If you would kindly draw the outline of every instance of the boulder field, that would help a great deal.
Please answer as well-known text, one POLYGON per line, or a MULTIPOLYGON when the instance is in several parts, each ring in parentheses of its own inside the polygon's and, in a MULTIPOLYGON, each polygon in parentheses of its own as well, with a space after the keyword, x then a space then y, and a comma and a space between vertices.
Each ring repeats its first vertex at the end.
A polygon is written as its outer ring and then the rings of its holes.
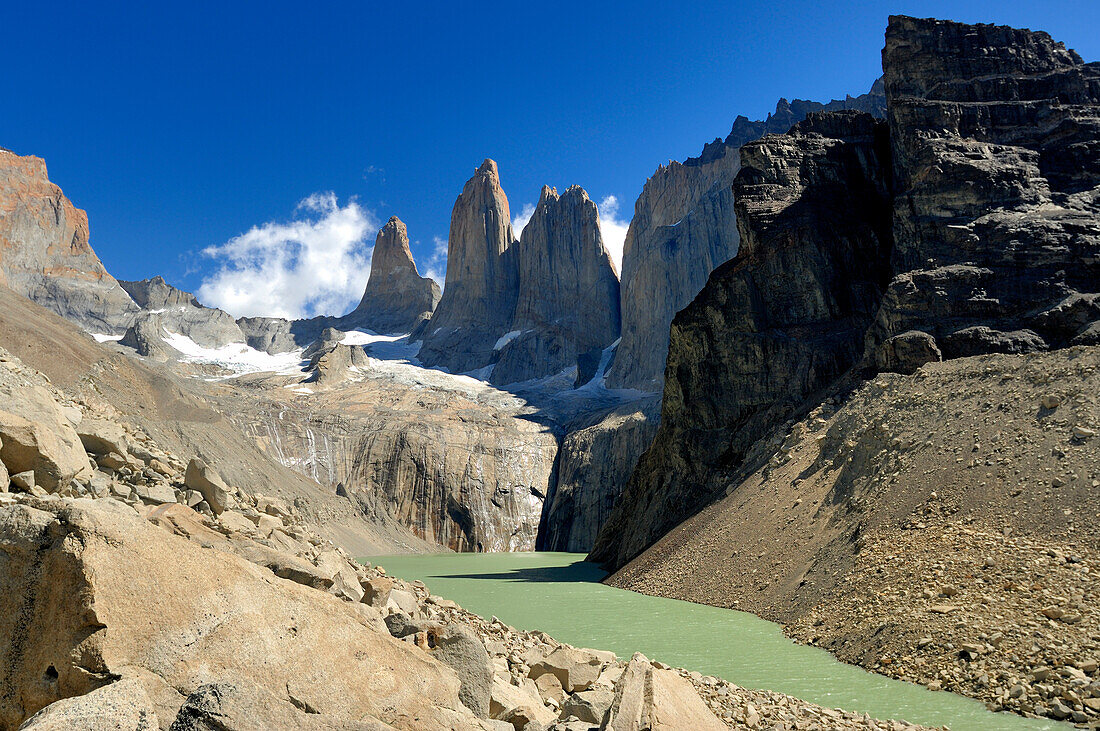
POLYGON ((0 386, 16 406, 29 404, 58 418, 40 421, 35 443, 19 442, 22 424, 0 421, 0 445, 20 445, 0 455, 0 651, 0 728, 39 730, 245 731, 249 729, 540 729, 716 729, 763 722, 815 723, 822 728, 882 728, 863 716, 821 708, 779 694, 745 690, 637 656, 622 662, 611 653, 566 646, 539 632, 523 632, 469 613, 420 584, 389 577, 383 568, 358 564, 342 549, 313 532, 296 504, 228 484, 213 467, 199 458, 183 459, 111 419, 111 413, 90 414, 77 402, 65 402, 45 377, 5 353, 0 358, 0 386), (57 470, 61 444, 75 457, 64 473, 57 470), (10 476, 29 456, 33 467, 10 476))

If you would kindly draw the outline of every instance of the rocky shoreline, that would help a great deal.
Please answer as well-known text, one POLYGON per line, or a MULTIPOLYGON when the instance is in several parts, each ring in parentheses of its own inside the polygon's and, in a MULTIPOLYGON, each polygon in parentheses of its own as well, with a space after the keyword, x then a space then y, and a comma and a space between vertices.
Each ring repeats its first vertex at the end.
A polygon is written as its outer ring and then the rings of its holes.
POLYGON ((1096 555, 1078 543, 1060 543, 933 519, 910 525, 907 530, 867 536, 844 594, 827 601, 784 629, 796 641, 825 648, 841 660, 895 678, 980 699, 991 709, 1073 722, 1087 728, 1100 728, 1100 619, 1092 609, 1100 597, 1096 578, 1100 563, 1096 555))
MULTIPOLYGON (((30 593, 37 597, 73 587, 73 578, 40 569, 75 562, 84 604, 96 614, 95 628, 69 655, 100 669, 83 680, 84 692, 70 694, 72 668, 53 662, 53 688, 26 688, 27 667, 38 655, 64 649, 67 636, 84 634, 63 618, 41 636, 40 648, 19 648, 1 675, 17 692, 0 702, 6 727, 33 730, 102 728, 94 724, 113 723, 119 728, 169 729, 173 731, 278 728, 320 729, 471 728, 529 731, 587 731, 591 729, 714 729, 729 728, 920 729, 903 721, 876 721, 862 714, 821 707, 778 693, 745 689, 724 680, 650 661, 639 653, 625 661, 608 652, 571 647, 537 631, 519 631, 494 618, 486 620, 431 592, 423 583, 389 577, 382 566, 357 566, 345 552, 300 526, 290 527, 280 542, 261 537, 263 520, 247 524, 205 516, 181 504, 146 505, 110 498, 63 498, 55 494, 1 493, 0 532, 5 552, 16 555, 1 578, 8 589, 21 585, 31 590, 8 601, 10 610, 30 593), (403 712, 366 720, 351 709, 366 700, 346 699, 326 709, 286 686, 285 699, 273 692, 265 670, 250 669, 219 656, 219 625, 271 610, 230 604, 214 626, 195 627, 174 614, 167 620, 149 614, 163 609, 145 604, 140 580, 130 587, 137 602, 123 603, 94 565, 130 572, 151 569, 130 555, 133 541, 144 543, 143 553, 191 565, 189 551, 265 568, 274 595, 303 586, 310 590, 297 598, 356 618, 360 630, 401 646, 433 669, 391 665, 389 681, 419 685, 439 675, 456 679, 458 705, 434 700, 433 720, 403 712), (38 576, 19 575, 20 562, 36 529, 40 530, 38 576), (62 696, 38 710, 29 698, 47 699, 50 693, 62 696), (183 648, 170 636, 192 637, 183 648), (108 554, 90 560, 97 547, 108 554), (20 725, 18 715, 34 715, 20 725), (153 645, 156 663, 146 654, 153 645)), ((276 658, 290 670, 312 673, 308 694, 326 696, 342 674, 355 678, 362 672, 333 667, 319 675, 309 662, 296 669, 294 654, 276 658)), ((271 644, 261 633, 282 631, 282 627, 259 624, 253 633, 234 636, 234 645, 271 644)), ((306 635, 329 630, 314 617, 297 615, 306 635)), ((219 589, 222 567, 216 559, 208 567, 219 589)), ((204 596, 183 598, 202 607, 204 596)), ((419 709, 415 698, 405 704, 419 709)))
POLYGON ((227 483, 211 464, 174 455, 146 434, 124 426, 118 414, 68 399, 41 374, 0 350, 0 386, 6 406, 30 417, 0 409, 0 637, 8 638, 0 673, 0 728, 69 729, 123 728, 174 731, 244 731, 248 729, 512 729, 528 731, 659 728, 747 728, 907 729, 916 727, 807 703, 783 694, 743 689, 720 679, 650 661, 639 654, 625 661, 608 652, 570 647, 541 632, 524 632, 467 612, 421 584, 387 576, 384 567, 359 565, 347 552, 315 533, 298 505, 227 483))
POLYGON ((794 640, 826 649, 842 661, 898 679, 975 698, 992 709, 1100 727, 1100 617, 1096 614, 1100 503, 1100 461, 1095 444, 1100 415, 1100 348, 1082 347, 1029 356, 994 355, 926 365, 912 376, 885 374, 840 393, 757 445, 749 459, 750 469, 732 479, 726 497, 698 514, 608 581, 615 586, 649 594, 741 609, 782 625, 794 640))

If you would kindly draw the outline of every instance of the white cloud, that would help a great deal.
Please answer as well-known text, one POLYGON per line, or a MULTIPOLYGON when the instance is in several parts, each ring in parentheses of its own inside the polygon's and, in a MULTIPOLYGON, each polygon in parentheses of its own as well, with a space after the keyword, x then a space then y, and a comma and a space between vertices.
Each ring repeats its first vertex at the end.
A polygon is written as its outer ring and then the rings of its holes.
POLYGON ((520 238, 523 230, 535 212, 536 206, 530 203, 526 203, 522 208, 519 213, 514 216, 512 223, 513 231, 516 238, 520 238))
POLYGON ((204 279, 198 291, 199 299, 208 305, 219 307, 238 317, 263 315, 292 318, 309 317, 320 314, 342 315, 359 301, 368 276, 373 246, 367 240, 381 226, 372 214, 353 200, 341 207, 334 192, 313 194, 301 202, 296 209, 296 221, 263 223, 221 245, 204 248, 203 254, 220 262, 219 270, 204 279))
POLYGON ((445 284, 445 279, 448 249, 448 241, 436 235, 433 239, 434 248, 431 256, 425 261, 422 275, 434 279, 442 289, 445 284))
POLYGON ((621 274, 624 243, 630 221, 618 218, 619 204, 617 197, 609 194, 598 203, 601 232, 604 244, 615 267, 617 273, 621 274))

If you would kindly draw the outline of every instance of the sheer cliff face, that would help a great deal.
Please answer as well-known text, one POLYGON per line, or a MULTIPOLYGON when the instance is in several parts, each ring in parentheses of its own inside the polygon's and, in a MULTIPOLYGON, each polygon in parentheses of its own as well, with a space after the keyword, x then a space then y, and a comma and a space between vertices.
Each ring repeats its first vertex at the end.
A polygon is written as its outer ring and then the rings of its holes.
POLYGON ((552 486, 558 441, 552 430, 532 419, 520 400, 486 385, 408 366, 386 372, 378 365, 363 368, 355 379, 316 380, 312 394, 296 394, 285 388, 285 377, 256 377, 247 392, 227 384, 217 400, 221 408, 274 459, 353 501, 368 522, 401 525, 425 540, 459 551, 533 551, 545 498, 552 486))
POLYGON ((662 385, 670 324, 675 314, 689 304, 703 287, 714 268, 732 258, 739 248, 731 185, 740 168, 739 147, 768 133, 783 134, 812 112, 855 110, 881 117, 885 114, 885 99, 880 79, 867 94, 826 103, 781 99, 767 120, 754 121, 738 116, 728 137, 706 145, 701 156, 660 167, 645 185, 636 205, 624 247, 622 279, 622 339, 608 379, 609 385, 659 391, 662 385))
POLYGON ((558 458, 557 479, 548 498, 539 533, 538 550, 586 552, 592 549, 598 533, 611 514, 640 456, 650 445, 656 432, 661 401, 655 393, 646 399, 619 407, 606 414, 601 414, 596 422, 570 431, 562 440, 558 458))
POLYGON ((86 213, 76 208, 48 178, 45 161, 33 156, 22 157, 0 148, 0 283, 95 332, 121 334, 129 324, 138 307, 107 272, 89 244, 89 227, 86 213))
POLYGON ((520 242, 515 240, 507 197, 501 188, 496 163, 487 159, 465 186, 452 212, 445 291, 432 318, 414 334, 424 342, 418 358, 429 367, 441 366, 453 372, 467 372, 493 366, 491 381, 495 384, 513 383, 551 375, 576 365, 578 357, 607 347, 619 336, 619 284, 600 234, 598 211, 583 189, 574 186, 561 195, 547 186, 520 242))
POLYGON ((743 169, 734 185, 742 249, 737 258, 716 270, 699 296, 673 322, 660 430, 651 449, 641 459, 619 505, 598 540, 593 556, 617 567, 738 481, 737 475, 762 465, 744 462, 752 441, 780 437, 779 427, 790 414, 810 409, 853 366, 910 373, 926 362, 987 353, 1019 353, 1100 341, 1100 64, 1087 64, 1045 34, 1002 27, 892 17, 883 54, 888 123, 868 129, 866 118, 840 115, 813 117, 787 135, 766 137, 741 149, 743 169))
POLYGON ((623 495, 596 542, 592 557, 619 568, 717 494, 753 442, 787 417, 809 395, 831 383, 860 359, 863 337, 889 276, 890 206, 887 187, 889 151, 885 125, 862 112, 813 115, 783 136, 769 136, 741 148, 742 168, 733 185, 742 248, 736 258, 717 269, 699 296, 673 320, 660 427, 653 446, 641 457, 623 495))
POLYGON ((1046 34, 995 26, 895 17, 890 22, 883 56, 895 174, 899 188, 894 210, 895 278, 867 342, 867 358, 881 368, 910 372, 924 361, 994 352, 1024 352, 1100 341, 1100 227, 1100 64, 1088 64, 1046 34), (918 332, 923 345, 915 351, 904 344, 914 342, 918 332))
POLYGON ((519 292, 509 331, 513 334, 501 348, 491 379, 493 383, 506 384, 554 374, 575 365, 580 354, 605 349, 620 335, 619 282, 602 239, 597 208, 582 188, 574 185, 559 196, 555 189, 544 187, 538 205, 515 247, 519 292))
POLYGON ((518 290, 518 274, 513 249, 515 242, 508 200, 502 189, 496 162, 486 159, 465 186, 453 209, 448 244, 448 259, 444 293, 432 318, 423 328, 423 345, 419 358, 428 366, 441 366, 453 372, 465 372, 484 367, 494 359, 494 345, 510 328, 518 290))
POLYGON ((662 167, 647 181, 640 196, 624 244, 622 280, 622 335, 608 379, 609 386, 659 390, 668 346, 668 330, 674 314, 688 304, 699 291, 714 268, 737 254, 738 238, 730 186, 740 166, 737 149, 717 141, 705 149, 703 157, 690 159, 686 163, 672 162, 662 167))
POLYGON ((371 270, 361 302, 347 318, 373 331, 383 333, 408 333, 430 316, 441 298, 439 285, 428 277, 420 277, 412 257, 406 225, 394 215, 377 234, 372 257, 371 270))

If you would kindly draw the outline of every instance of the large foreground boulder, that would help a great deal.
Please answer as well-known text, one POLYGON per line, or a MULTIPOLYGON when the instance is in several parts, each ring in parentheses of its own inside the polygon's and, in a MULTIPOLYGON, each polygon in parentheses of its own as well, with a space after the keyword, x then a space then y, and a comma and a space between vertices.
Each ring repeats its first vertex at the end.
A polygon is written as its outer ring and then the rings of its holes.
POLYGON ((149 523, 129 507, 115 501, 55 500, 0 504, 0 728, 13 729, 50 703, 91 692, 119 678, 154 677, 182 705, 185 698, 213 683, 249 684, 285 703, 324 718, 382 722, 396 729, 477 729, 486 727, 459 701, 459 681, 454 672, 419 649, 371 628, 357 605, 275 576, 271 571, 221 551, 206 549, 149 523))
POLYGON ((678 731, 682 729, 697 731, 722 731, 727 728, 707 707, 690 683, 673 670, 656 669, 642 654, 635 654, 616 685, 615 696, 606 724, 601 727, 614 731, 678 731))
POLYGON ((33 470, 36 484, 51 492, 66 485, 75 477, 88 477, 91 472, 90 463, 80 439, 53 396, 44 386, 33 382, 21 373, 5 365, 0 368, 0 459, 12 475, 33 470))
POLYGON ((21 727, 21 731, 103 731, 108 729, 120 731, 157 731, 160 727, 158 716, 152 702, 140 680, 131 678, 113 683, 96 689, 85 695, 59 700, 38 712, 21 727))

